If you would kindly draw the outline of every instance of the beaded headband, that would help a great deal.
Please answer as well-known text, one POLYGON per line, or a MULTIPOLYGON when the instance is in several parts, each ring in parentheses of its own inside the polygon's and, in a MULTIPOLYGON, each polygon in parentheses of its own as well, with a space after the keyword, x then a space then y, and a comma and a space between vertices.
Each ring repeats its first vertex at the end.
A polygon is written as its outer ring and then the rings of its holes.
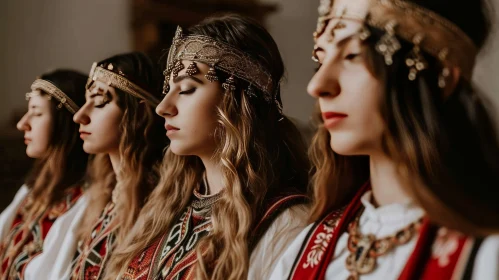
MULTIPOLYGON (((49 95, 49 99, 54 98, 61 102, 57 106, 58 109, 61 109, 63 105, 71 114, 75 114, 79 109, 80 107, 75 104, 68 96, 53 84, 46 80, 40 79, 36 79, 31 86, 31 91, 40 90, 44 92, 49 95)), ((26 94, 26 99, 29 100, 33 95, 31 92, 26 94)))
MULTIPOLYGON (((375 46, 376 50, 385 57, 385 61, 388 66, 393 63, 392 56, 402 47, 395 35, 414 44, 414 49, 407 58, 406 63, 411 70, 409 80, 415 80, 417 73, 423 70, 428 66, 420 53, 420 49, 439 59, 444 67, 439 83, 440 87, 445 87, 445 79, 450 73, 448 67, 458 67, 461 71, 463 77, 470 81, 478 50, 471 38, 453 23, 434 12, 408 1, 398 0, 321 0, 317 30, 314 34, 315 41, 323 33, 328 21, 332 19, 340 19, 361 21, 370 26, 387 31, 386 33, 375 46)), ((370 35, 365 28, 361 33, 361 38, 366 39, 370 35)))
POLYGON ((111 63, 107 65, 108 70, 103 67, 105 65, 97 66, 97 63, 93 63, 89 76, 87 83, 87 87, 89 86, 90 82, 98 80, 102 81, 112 87, 117 88, 137 98, 145 101, 152 106, 156 107, 160 102, 158 99, 147 91, 132 82, 125 77, 125 74, 120 71, 119 70, 118 74, 112 71, 114 67, 111 63))
POLYGON ((251 97, 257 97, 252 87, 256 88, 264 93, 264 99, 268 102, 275 102, 281 109, 281 103, 277 96, 277 89, 270 73, 259 63, 243 52, 228 44, 216 40, 210 37, 198 35, 184 36, 182 32, 182 28, 178 27, 169 52, 167 62, 167 66, 164 72, 165 80, 163 90, 163 94, 169 93, 169 82, 170 76, 176 77, 184 67, 181 61, 186 60, 192 61, 186 71, 187 75, 193 75, 199 72, 196 65, 196 61, 207 65, 211 67, 205 77, 211 82, 218 81, 217 70, 222 71, 231 76, 221 85, 226 90, 234 91, 236 87, 234 76, 247 82, 249 86, 245 92, 251 97))

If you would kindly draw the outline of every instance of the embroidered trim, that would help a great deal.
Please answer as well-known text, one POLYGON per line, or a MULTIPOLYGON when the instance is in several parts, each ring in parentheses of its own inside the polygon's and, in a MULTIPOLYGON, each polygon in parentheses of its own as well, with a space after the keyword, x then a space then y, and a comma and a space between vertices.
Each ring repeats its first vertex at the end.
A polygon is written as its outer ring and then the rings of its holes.
POLYGON ((437 233, 437 237, 432 247, 432 258, 437 259, 439 267, 447 267, 450 263, 450 256, 456 252, 459 247, 459 240, 462 236, 462 234, 452 231, 451 231, 446 228, 440 228, 437 233))

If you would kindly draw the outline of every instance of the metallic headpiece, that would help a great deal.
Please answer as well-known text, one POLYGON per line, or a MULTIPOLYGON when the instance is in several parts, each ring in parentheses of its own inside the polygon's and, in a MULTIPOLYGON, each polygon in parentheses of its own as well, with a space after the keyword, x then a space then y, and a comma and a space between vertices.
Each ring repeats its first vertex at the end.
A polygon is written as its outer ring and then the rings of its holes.
MULTIPOLYGON (((80 108, 75 102, 71 100, 68 96, 52 83, 46 80, 40 79, 36 79, 31 86, 31 91, 39 90, 44 92, 49 95, 49 99, 53 98, 57 99, 60 103, 56 108, 61 109, 63 105, 70 113, 75 114, 80 108)), ((28 100, 32 97, 32 93, 26 93, 26 99, 28 100)))
POLYGON ((152 106, 156 107, 160 102, 157 98, 139 86, 135 84, 126 78, 124 74, 120 71, 116 73, 112 71, 114 67, 112 64, 108 64, 106 70, 103 65, 97 67, 97 63, 93 63, 89 76, 87 87, 88 87, 91 81, 99 80, 115 88, 117 88, 137 98, 145 101, 152 106))
POLYGON ((269 102, 275 102, 280 109, 281 105, 277 97, 277 89, 271 75, 266 68, 243 52, 234 47, 207 36, 195 35, 185 37, 182 33, 182 28, 178 27, 171 47, 168 55, 167 66, 164 72, 165 80, 163 91, 164 94, 168 93, 170 76, 176 77, 184 67, 180 60, 188 60, 193 62, 186 71, 189 76, 198 73, 195 62, 205 63, 211 67, 205 76, 210 81, 219 81, 216 70, 219 70, 227 73, 229 77, 222 85, 225 90, 236 90, 234 76, 247 82, 249 86, 245 92, 251 97, 255 96, 252 86, 258 89, 265 94, 264 99, 269 102))
MULTIPOLYGON (((412 69, 408 79, 414 80, 417 72, 425 69, 426 63, 419 53, 420 49, 440 60, 445 67, 442 75, 445 77, 449 75, 449 66, 461 68, 463 77, 470 81, 478 50, 471 38, 452 22, 432 11, 408 1, 398 0, 321 0, 317 30, 314 34, 315 40, 324 32, 327 22, 332 19, 356 20, 378 29, 385 30, 386 34, 381 39, 376 46, 376 50, 384 56, 387 66, 392 63, 392 55, 398 51, 401 47, 395 35, 415 45, 415 49, 410 54, 405 64, 412 69)), ((445 87, 445 81, 440 81, 440 86, 445 87)))

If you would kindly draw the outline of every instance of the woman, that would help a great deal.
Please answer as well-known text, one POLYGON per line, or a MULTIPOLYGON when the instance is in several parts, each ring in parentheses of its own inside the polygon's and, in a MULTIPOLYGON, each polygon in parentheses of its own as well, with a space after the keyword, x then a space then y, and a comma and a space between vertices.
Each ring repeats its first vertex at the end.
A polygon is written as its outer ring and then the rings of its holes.
POLYGON ((491 118, 485 109, 483 98, 472 89, 470 81, 477 52, 484 45, 490 26, 483 1, 454 1, 452 9, 443 1, 358 0, 322 1, 313 59, 318 62, 319 68, 307 87, 309 94, 318 99, 322 120, 312 145, 311 155, 314 165, 314 202, 310 217, 314 223, 305 229, 288 249, 273 274, 272 279, 466 279, 496 279, 498 272, 499 238, 489 235, 499 230, 499 209, 496 201, 499 178, 499 148, 491 118))
POLYGON ((276 44, 266 30, 251 20, 233 15, 208 19, 184 32, 179 27, 168 56, 164 89, 166 95, 155 111, 165 119, 167 134, 171 142, 164 159, 160 183, 153 192, 126 241, 118 246, 107 272, 105 279, 240 279, 265 279, 272 270, 274 262, 288 244, 304 226, 304 190, 307 184, 308 165, 301 136, 294 125, 282 114, 279 85, 284 72, 283 63, 276 44))
POLYGON ((57 70, 46 74, 35 80, 31 87, 31 92, 27 93, 28 111, 17 124, 17 128, 24 133, 25 142, 27 146, 26 153, 29 157, 36 159, 35 165, 28 176, 25 184, 18 192, 13 201, 2 213, 0 217, 1 236, 0 255, 2 263, 0 275, 2 279, 24 279, 25 275, 34 272, 29 263, 46 248, 44 242, 49 232, 60 216, 77 208, 81 203, 80 198, 83 193, 84 180, 88 156, 82 149, 82 142, 78 136, 78 126, 71 121, 74 114, 84 102, 83 95, 86 76, 74 71, 66 70, 57 70))
POLYGON ((158 180, 157 167, 163 155, 162 151, 167 143, 167 139, 161 132, 162 121, 153 111, 158 102, 161 84, 154 65, 149 58, 140 53, 129 53, 112 57, 95 64, 92 68, 85 93, 86 102, 74 116, 74 121, 80 125, 80 137, 84 140, 83 149, 90 154, 95 154, 90 171, 89 203, 84 212, 79 214, 80 220, 75 219, 70 232, 65 238, 63 248, 51 265, 47 262, 47 266, 52 267, 48 279, 98 279, 115 245, 120 243, 133 224, 142 206, 158 180))

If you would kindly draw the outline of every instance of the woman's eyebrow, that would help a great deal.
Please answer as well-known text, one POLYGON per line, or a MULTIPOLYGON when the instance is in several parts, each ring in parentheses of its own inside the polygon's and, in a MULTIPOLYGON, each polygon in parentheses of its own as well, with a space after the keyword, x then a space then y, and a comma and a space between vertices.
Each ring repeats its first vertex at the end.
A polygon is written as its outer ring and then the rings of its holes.
POLYGON ((204 82, 196 77, 188 75, 189 74, 186 74, 178 76, 173 79, 173 83, 177 83, 183 80, 187 79, 191 79, 200 84, 204 84, 204 82))

